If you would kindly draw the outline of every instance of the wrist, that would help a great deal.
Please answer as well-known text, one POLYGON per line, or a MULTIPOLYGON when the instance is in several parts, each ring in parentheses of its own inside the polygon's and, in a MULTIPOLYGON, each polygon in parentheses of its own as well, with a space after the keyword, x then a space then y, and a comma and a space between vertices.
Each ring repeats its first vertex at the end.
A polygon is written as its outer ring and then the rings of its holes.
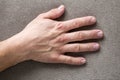
POLYGON ((19 44, 15 43, 18 41, 13 41, 15 40, 11 38, 6 40, 5 40, 1 42, 0 43, 0 63, 2 63, 0 66, 0 70, 5 69, 8 67, 12 66, 16 64, 24 61, 27 60, 26 55, 23 53, 19 52, 19 44))

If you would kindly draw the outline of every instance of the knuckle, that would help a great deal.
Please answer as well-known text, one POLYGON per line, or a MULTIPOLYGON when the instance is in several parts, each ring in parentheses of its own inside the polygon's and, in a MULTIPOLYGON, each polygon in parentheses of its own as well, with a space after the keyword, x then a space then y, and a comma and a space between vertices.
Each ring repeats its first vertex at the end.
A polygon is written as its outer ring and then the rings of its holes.
POLYGON ((64 43, 68 40, 67 39, 64 34, 63 35, 57 38, 57 42, 61 42, 64 43))
POLYGON ((84 19, 81 19, 81 23, 82 27, 83 25, 88 23, 88 21, 84 19))
POLYGON ((74 26, 80 26, 80 22, 78 22, 77 18, 73 23, 74 26))
POLYGON ((56 31, 57 30, 63 31, 64 30, 64 26, 62 22, 58 22, 55 27, 56 27, 56 31))
POLYGON ((78 39, 82 40, 84 39, 84 37, 83 33, 79 32, 75 34, 76 38, 80 38, 78 39))
POLYGON ((72 63, 72 58, 70 57, 68 57, 65 59, 65 63, 72 63))
POLYGON ((76 45, 75 48, 75 52, 77 52, 81 51, 81 46, 80 45, 76 45))
POLYGON ((65 44, 67 41, 68 40, 64 37, 60 36, 56 38, 50 41, 49 40, 49 45, 54 47, 58 47, 65 44))
POLYGON ((93 46, 89 45, 87 45, 86 48, 87 51, 93 51, 93 46))
POLYGON ((51 55, 51 60, 54 61, 58 60, 58 57, 55 55, 51 55))

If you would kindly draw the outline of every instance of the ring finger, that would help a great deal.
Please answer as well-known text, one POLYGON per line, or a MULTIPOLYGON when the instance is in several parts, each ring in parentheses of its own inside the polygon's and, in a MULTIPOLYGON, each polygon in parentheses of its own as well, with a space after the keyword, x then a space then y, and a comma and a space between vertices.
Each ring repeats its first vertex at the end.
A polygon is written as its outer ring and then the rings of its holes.
POLYGON ((62 53, 69 52, 81 52, 94 51, 98 50, 100 47, 101 46, 97 43, 86 43, 82 44, 76 43, 77 44, 73 43, 75 44, 67 44, 57 49, 62 53))

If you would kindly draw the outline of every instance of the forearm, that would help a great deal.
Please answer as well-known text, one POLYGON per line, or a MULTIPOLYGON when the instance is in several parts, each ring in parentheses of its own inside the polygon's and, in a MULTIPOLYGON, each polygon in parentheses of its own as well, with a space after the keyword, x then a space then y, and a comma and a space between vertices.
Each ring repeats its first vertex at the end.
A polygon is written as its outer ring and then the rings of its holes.
MULTIPOLYGON (((16 52, 17 45, 15 45, 15 42, 10 39, 0 42, 0 71, 3 71, 5 69, 18 63, 24 61, 24 58, 22 54, 21 55, 16 52)), ((17 41, 16 40, 16 42, 17 42, 17 41)))

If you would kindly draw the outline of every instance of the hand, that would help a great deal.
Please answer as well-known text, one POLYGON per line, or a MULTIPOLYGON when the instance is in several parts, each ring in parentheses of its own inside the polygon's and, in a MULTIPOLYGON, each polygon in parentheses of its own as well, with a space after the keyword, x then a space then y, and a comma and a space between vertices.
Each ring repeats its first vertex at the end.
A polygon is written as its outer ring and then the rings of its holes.
POLYGON ((73 32, 68 33, 68 31, 76 28, 94 24, 96 21, 95 17, 91 16, 90 16, 79 18, 74 19, 66 21, 58 21, 52 20, 60 17, 64 12, 65 8, 63 5, 58 8, 54 9, 53 9, 45 13, 41 14, 38 16, 31 22, 25 27, 25 29, 16 35, 9 39, 7 40, 13 43, 10 44, 15 45, 14 49, 14 53, 18 55, 24 55, 25 60, 31 60, 48 63, 63 63, 75 65, 80 65, 86 63, 86 59, 82 57, 75 57, 64 55, 65 52, 79 52, 94 51, 98 50, 100 47, 100 45, 99 44, 95 42, 89 43, 75 43, 67 44, 70 42, 77 41, 81 41, 91 39, 98 39, 103 37, 103 33, 102 31, 97 29, 93 30, 85 30, 73 32))

